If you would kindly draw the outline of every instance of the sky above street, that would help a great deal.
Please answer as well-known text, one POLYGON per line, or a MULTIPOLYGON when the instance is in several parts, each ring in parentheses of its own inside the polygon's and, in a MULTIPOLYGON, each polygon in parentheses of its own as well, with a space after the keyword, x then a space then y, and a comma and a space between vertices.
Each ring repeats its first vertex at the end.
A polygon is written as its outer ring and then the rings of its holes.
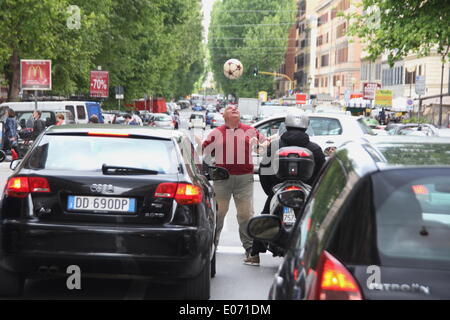
POLYGON ((202 0, 203 14, 203 22, 204 30, 205 42, 207 39, 208 33, 208 29, 211 18, 211 13, 213 5, 217 0, 202 0))

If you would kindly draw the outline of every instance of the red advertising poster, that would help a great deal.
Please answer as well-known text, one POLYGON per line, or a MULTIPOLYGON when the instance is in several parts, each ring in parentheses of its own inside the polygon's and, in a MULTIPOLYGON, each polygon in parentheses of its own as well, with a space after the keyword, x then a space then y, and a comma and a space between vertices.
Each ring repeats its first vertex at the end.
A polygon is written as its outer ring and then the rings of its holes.
POLYGON ((367 100, 374 100, 375 98, 375 94, 376 90, 381 89, 381 85, 378 83, 364 83, 363 86, 363 98, 367 100))
POLYGON ((109 94, 109 75, 108 71, 91 71, 90 76, 90 96, 93 97, 104 98, 108 98, 109 94))
POLYGON ((52 90, 51 64, 51 60, 21 60, 21 86, 22 90, 52 90))
POLYGON ((307 96, 304 94, 297 94, 296 97, 296 104, 306 104, 306 100, 307 96))

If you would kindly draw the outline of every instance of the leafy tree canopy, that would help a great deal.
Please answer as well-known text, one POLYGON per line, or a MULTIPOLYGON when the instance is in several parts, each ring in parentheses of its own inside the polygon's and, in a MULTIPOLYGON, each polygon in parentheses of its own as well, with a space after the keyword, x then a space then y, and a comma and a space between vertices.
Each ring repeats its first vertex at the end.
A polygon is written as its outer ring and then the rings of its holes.
POLYGON ((265 1, 251 0, 242 1, 236 0, 218 1, 213 9, 209 35, 209 46, 211 58, 212 69, 216 80, 225 93, 243 97, 256 97, 258 91, 264 90, 273 93, 274 78, 266 76, 253 77, 253 69, 272 72, 277 71, 283 62, 288 40, 288 31, 295 21, 295 1, 287 0, 269 0, 265 1), (244 67, 244 73, 242 77, 236 80, 229 80, 223 74, 223 66, 226 61, 232 58, 240 60, 244 67))

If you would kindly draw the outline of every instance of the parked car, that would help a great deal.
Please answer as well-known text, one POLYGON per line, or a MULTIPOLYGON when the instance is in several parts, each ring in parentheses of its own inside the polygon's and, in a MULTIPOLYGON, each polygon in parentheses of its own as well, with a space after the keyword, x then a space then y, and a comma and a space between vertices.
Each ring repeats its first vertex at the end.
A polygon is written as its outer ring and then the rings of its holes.
POLYGON ((206 129, 206 122, 205 115, 202 113, 192 113, 190 116, 188 124, 189 131, 190 129, 199 128, 206 129))
POLYGON ((211 122, 211 128, 215 128, 221 126, 225 124, 225 121, 222 114, 218 113, 214 113, 211 122))
POLYGON ((423 136, 438 136, 439 134, 439 129, 434 126, 435 125, 429 124, 403 124, 395 126, 391 129, 388 129, 389 134, 392 135, 402 135, 423 136))
POLYGON ((21 295, 25 279, 32 277, 67 277, 66 268, 74 264, 79 267, 85 277, 102 275, 106 277, 148 278, 159 282, 173 282, 182 284, 185 298, 194 299, 208 299, 210 294, 210 277, 215 274, 215 249, 214 244, 216 213, 216 205, 212 187, 207 179, 228 179, 228 172, 220 167, 206 170, 201 166, 197 167, 198 157, 188 137, 178 132, 140 127, 109 125, 74 125, 49 128, 35 143, 23 160, 16 160, 10 164, 14 172, 7 182, 1 203, 0 220, 0 296, 21 295))
MULTIPOLYGON (((45 123, 47 127, 51 126, 56 124, 56 116, 59 112, 64 115, 66 124, 75 124, 74 118, 71 112, 66 110, 41 110, 41 118, 45 123)), ((19 124, 22 129, 27 127, 27 121, 30 126, 33 116, 34 110, 30 110, 28 111, 20 111, 16 112, 16 116, 19 124)))
POLYGON ((206 125, 211 125, 213 117, 214 117, 215 111, 210 111, 208 109, 205 116, 206 120, 206 125))
MULTIPOLYGON (((74 118, 75 123, 79 124, 88 123, 91 116, 95 115, 99 118, 99 123, 103 123, 104 121, 101 108, 100 103, 95 102, 83 101, 38 101, 38 110, 57 111, 63 110, 67 110, 71 112, 74 118)), ((35 102, 8 102, 0 104, 0 109, 7 107, 13 109, 16 113, 22 111, 35 111, 35 102)))
POLYGON ((152 126, 156 128, 167 129, 174 129, 174 123, 173 119, 170 115, 164 114, 154 114, 154 118, 153 121, 152 126))
POLYGON ((194 107, 193 105, 192 111, 199 112, 201 112, 205 110, 205 108, 203 106, 199 105, 195 105, 194 107))
POLYGON ((336 299, 343 300, 379 299, 450 299, 450 282, 445 280, 450 277, 450 251, 448 245, 450 238, 450 138, 418 137, 377 137, 369 141, 350 142, 341 147, 329 161, 316 182, 297 222, 291 231, 287 231, 278 217, 263 215, 252 219, 249 224, 249 234, 258 239, 273 242, 286 248, 287 253, 276 274, 269 292, 269 299, 318 300, 336 299))
POLYGON ((252 125, 252 124, 256 123, 256 117, 252 115, 247 115, 243 114, 245 115, 241 115, 241 122, 248 125, 252 125))

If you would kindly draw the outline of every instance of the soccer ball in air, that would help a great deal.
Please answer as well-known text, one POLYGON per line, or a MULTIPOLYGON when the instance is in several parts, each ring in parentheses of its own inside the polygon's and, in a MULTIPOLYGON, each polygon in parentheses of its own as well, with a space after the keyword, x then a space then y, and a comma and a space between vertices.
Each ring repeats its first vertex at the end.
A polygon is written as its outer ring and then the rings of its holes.
POLYGON ((233 80, 234 80, 242 76, 244 69, 242 64, 239 60, 235 59, 231 59, 227 61, 226 61, 224 65, 224 74, 228 79, 233 80))

